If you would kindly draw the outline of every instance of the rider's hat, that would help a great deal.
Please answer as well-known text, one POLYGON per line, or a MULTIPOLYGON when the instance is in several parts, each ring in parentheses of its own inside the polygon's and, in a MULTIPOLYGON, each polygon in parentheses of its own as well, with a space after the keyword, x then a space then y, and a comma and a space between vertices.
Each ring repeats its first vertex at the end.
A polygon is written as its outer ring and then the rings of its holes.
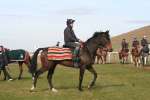
POLYGON ((75 20, 71 19, 67 19, 66 24, 69 25, 75 22, 75 20))

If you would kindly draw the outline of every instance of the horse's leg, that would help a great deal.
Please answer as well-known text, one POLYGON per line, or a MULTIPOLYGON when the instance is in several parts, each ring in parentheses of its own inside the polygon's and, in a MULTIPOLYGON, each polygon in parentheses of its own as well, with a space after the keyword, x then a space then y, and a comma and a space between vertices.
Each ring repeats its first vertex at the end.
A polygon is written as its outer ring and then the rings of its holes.
POLYGON ((128 54, 126 57, 126 63, 130 63, 128 61, 128 54))
POLYGON ((135 66, 138 67, 138 61, 136 56, 135 59, 135 66))
POLYGON ((100 56, 101 62, 101 64, 103 64, 103 60, 102 56, 100 56))
POLYGON ((103 56, 101 56, 101 64, 103 64, 103 56))
POLYGON ((26 59, 24 60, 24 64, 27 66, 28 70, 29 73, 31 71, 29 70, 31 66, 31 60, 30 56, 28 52, 26 52, 26 59))
POLYGON ((104 57, 104 64, 106 64, 106 60, 107 56, 106 54, 104 57))
POLYGON ((105 55, 103 55, 103 64, 105 64, 105 55))
POLYGON ((144 65, 146 65, 147 57, 145 55, 144 60, 144 65))
POLYGON ((31 64, 29 60, 25 61, 24 62, 24 63, 27 67, 28 68, 28 72, 31 73, 33 79, 34 75, 34 74, 30 72, 30 70, 31 64))
POLYGON ((93 87, 97 78, 97 74, 95 70, 92 66, 89 66, 87 69, 88 71, 92 73, 94 77, 88 86, 89 89, 91 89, 92 85, 93 87))
POLYGON ((5 81, 8 77, 8 81, 9 79, 11 82, 12 79, 8 72, 7 71, 5 67, 3 70, 4 75, 4 79, 5 81))
POLYGON ((126 61, 126 57, 124 55, 124 62, 123 62, 125 65, 126 61))
POLYGON ((99 64, 99 58, 100 60, 99 55, 97 55, 97 59, 96 63, 99 64))
POLYGON ((81 65, 80 70, 79 82, 79 86, 78 88, 81 92, 82 90, 82 83, 85 70, 85 67, 87 66, 82 66, 81 65))
POLYGON ((136 63, 137 69, 139 67, 140 63, 140 58, 138 57, 136 57, 136 63))
POLYGON ((19 63, 18 61, 19 66, 19 70, 20 72, 18 78, 19 81, 22 77, 23 67, 23 65, 22 67, 23 63, 21 60, 19 63))
POLYGON ((104 58, 104 54, 102 57, 102 63, 103 65, 105 61, 104 58))
POLYGON ((141 62, 142 60, 142 64, 144 67, 144 57, 142 55, 141 62))
POLYGON ((3 71, 4 78, 2 79, 5 80, 7 79, 7 75, 4 70, 6 69, 1 70, 3 71))
POLYGON ((139 60, 137 56, 137 67, 139 67, 139 60))
POLYGON ((121 53, 119 53, 119 58, 121 64, 122 62, 122 57, 121 53))
POLYGON ((40 75, 46 71, 47 71, 47 68, 41 67, 40 69, 36 71, 34 77, 32 79, 33 81, 31 90, 34 90, 36 87, 37 80, 39 76, 40 75))
POLYGON ((1 75, 1 71, 3 70, 0 70, 0 77, 1 75))
POLYGON ((54 71, 56 67, 56 63, 55 65, 51 66, 51 68, 49 69, 47 77, 49 85, 49 89, 53 91, 53 92, 57 92, 57 91, 53 86, 52 82, 52 78, 54 71))
POLYGON ((124 60, 124 64, 127 63, 127 56, 125 54, 124 60))
POLYGON ((136 67, 136 57, 135 56, 131 57, 133 58, 133 62, 136 67))
POLYGON ((148 54, 146 57, 147 58, 146 61, 146 65, 148 62, 148 54))
POLYGON ((138 57, 138 64, 140 67, 141 62, 140 57, 138 57))
POLYGON ((122 60, 122 64, 126 63, 125 62, 125 57, 123 55, 122 60))

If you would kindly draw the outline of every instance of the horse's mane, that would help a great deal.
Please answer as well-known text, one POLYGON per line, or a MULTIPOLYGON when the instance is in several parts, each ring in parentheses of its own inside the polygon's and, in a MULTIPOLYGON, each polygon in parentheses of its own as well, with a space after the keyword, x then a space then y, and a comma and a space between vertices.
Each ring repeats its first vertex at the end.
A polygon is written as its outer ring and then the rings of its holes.
POLYGON ((95 32, 91 38, 90 38, 85 42, 87 43, 93 39, 95 39, 101 32, 102 34, 101 30, 100 32, 96 31, 98 32, 95 32))

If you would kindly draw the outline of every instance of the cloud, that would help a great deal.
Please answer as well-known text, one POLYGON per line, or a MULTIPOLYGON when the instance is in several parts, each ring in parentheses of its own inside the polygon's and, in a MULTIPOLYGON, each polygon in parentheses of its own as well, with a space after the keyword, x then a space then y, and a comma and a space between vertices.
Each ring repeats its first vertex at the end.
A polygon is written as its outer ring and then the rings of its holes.
POLYGON ((126 21, 127 23, 140 24, 150 24, 150 20, 130 20, 126 21))
POLYGON ((94 14, 96 11, 96 9, 86 8, 75 8, 71 9, 66 9, 57 11, 58 14, 67 15, 87 15, 94 14))

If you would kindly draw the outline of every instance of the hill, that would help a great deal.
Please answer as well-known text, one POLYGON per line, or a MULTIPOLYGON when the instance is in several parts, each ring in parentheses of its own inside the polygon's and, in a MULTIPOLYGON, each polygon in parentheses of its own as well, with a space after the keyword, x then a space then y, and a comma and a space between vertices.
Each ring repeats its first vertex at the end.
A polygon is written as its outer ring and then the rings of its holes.
POLYGON ((131 44, 133 39, 133 37, 137 37, 137 39, 141 41, 142 38, 145 34, 147 37, 149 43, 150 41, 150 25, 148 26, 147 26, 137 29, 134 30, 126 33, 121 33, 123 34, 113 37, 112 38, 112 44, 115 51, 118 51, 121 47, 121 42, 123 38, 125 38, 129 44, 129 48, 131 48, 131 44))

